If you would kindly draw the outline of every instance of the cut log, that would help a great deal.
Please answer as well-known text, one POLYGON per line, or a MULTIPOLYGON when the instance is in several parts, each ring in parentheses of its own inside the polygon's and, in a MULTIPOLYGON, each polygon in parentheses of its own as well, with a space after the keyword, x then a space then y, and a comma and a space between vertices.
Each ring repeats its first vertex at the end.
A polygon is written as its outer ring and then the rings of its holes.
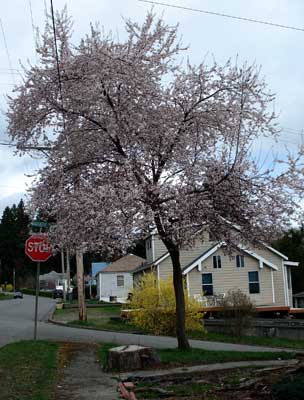
POLYGON ((160 359, 159 357, 153 348, 140 346, 136 345, 127 345, 113 348, 108 351, 107 370, 127 371, 138 370, 146 368, 152 368, 158 366, 160 363, 160 359))

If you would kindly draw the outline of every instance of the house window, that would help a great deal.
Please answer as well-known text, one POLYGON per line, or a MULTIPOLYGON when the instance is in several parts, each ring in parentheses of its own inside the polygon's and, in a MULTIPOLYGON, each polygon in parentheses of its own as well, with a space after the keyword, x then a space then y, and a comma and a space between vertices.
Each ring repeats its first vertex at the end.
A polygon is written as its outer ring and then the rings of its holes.
POLYGON ((239 268, 243 268, 245 267, 244 260, 244 256, 242 255, 237 255, 236 258, 236 267, 239 268))
POLYGON ((124 287, 124 275, 117 275, 117 287, 124 287))
POLYGON ((212 273, 204 273, 206 274, 202 274, 202 290, 204 295, 209 296, 213 295, 213 286, 212 273))
POLYGON ((218 256, 213 256, 213 268, 221 268, 221 256, 217 255, 218 256))
POLYGON ((147 249, 151 249, 152 247, 152 239, 150 238, 148 239, 147 240, 147 249))
POLYGON ((258 274, 258 271, 251 271, 253 272, 248 272, 249 284, 249 293, 253 294, 260 293, 259 272, 258 274))

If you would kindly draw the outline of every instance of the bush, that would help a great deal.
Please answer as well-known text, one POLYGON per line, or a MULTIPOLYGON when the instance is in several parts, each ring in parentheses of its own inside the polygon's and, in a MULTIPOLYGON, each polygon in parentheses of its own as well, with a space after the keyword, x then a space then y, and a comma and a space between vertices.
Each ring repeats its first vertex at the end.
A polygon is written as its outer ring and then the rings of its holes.
MULTIPOLYGON (((156 335, 175 335, 176 329, 176 317, 174 288, 171 280, 161 281, 158 282, 152 273, 143 274, 143 277, 133 290, 129 306, 132 311, 128 315, 133 324, 156 335)), ((203 320, 203 314, 200 310, 201 306, 195 299, 188 297, 185 292, 186 314, 186 330, 198 330, 204 333, 203 320)))
POLYGON ((248 296, 239 289, 237 290, 230 290, 225 297, 219 300, 219 306, 223 308, 223 310, 219 314, 222 318, 226 319, 231 334, 238 337, 243 336, 246 329, 250 328, 253 318, 255 312, 255 308, 249 296, 248 296))
MULTIPOLYGON (((36 290, 34 289, 22 289, 22 293, 24 294, 31 295, 36 295, 36 290)), ((44 297, 52 298, 53 296, 53 292, 48 292, 40 291, 39 294, 39 296, 44 297)))
POLYGON ((11 284, 7 284, 5 290, 8 292, 12 292, 13 290, 13 285, 11 284))

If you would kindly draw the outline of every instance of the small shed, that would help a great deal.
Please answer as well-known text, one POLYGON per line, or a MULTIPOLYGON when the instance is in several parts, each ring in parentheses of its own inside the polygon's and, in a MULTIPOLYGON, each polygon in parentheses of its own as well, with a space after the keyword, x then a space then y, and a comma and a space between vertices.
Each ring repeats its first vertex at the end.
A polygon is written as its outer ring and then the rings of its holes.
POLYGON ((133 272, 146 263, 146 260, 133 254, 128 254, 99 271, 96 276, 97 278, 97 294, 100 300, 107 301, 114 301, 125 302, 133 288, 133 272))

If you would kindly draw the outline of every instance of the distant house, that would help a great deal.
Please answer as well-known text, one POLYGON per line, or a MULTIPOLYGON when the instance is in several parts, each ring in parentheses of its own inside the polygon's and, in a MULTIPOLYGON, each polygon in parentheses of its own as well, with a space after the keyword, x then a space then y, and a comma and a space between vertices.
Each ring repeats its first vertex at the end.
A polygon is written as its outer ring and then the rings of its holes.
POLYGON ((107 262, 92 262, 91 265, 91 275, 94 280, 96 276, 96 275, 110 264, 107 262))
POLYGON ((133 272, 139 268, 144 267, 146 260, 133 254, 128 254, 99 271, 96 276, 97 280, 97 295, 100 300, 110 301, 113 300, 122 302, 126 301, 130 292, 133 288, 133 272))
MULTIPOLYGON (((192 248, 181 250, 180 257, 182 272, 185 279, 188 295, 201 299, 209 305, 216 305, 216 300, 225 296, 229 290, 241 289, 245 293, 250 296, 251 300, 258 306, 293 306, 292 302, 293 298, 291 276, 291 269, 298 266, 298 262, 289 261, 288 257, 262 242, 259 247, 239 245, 232 253, 227 253, 224 242, 220 243, 210 240, 206 233, 203 241, 197 240, 192 248)), ((144 271, 152 271, 157 278, 163 280, 172 276, 172 263, 168 252, 157 234, 153 234, 146 239, 147 264, 135 271, 134 280, 140 279, 144 271)))
POLYGON ((64 283, 66 288, 67 286, 67 279, 66 275, 61 273, 57 273, 56 271, 52 271, 50 272, 39 276, 39 281, 40 289, 45 290, 63 289, 62 288, 64 283))

